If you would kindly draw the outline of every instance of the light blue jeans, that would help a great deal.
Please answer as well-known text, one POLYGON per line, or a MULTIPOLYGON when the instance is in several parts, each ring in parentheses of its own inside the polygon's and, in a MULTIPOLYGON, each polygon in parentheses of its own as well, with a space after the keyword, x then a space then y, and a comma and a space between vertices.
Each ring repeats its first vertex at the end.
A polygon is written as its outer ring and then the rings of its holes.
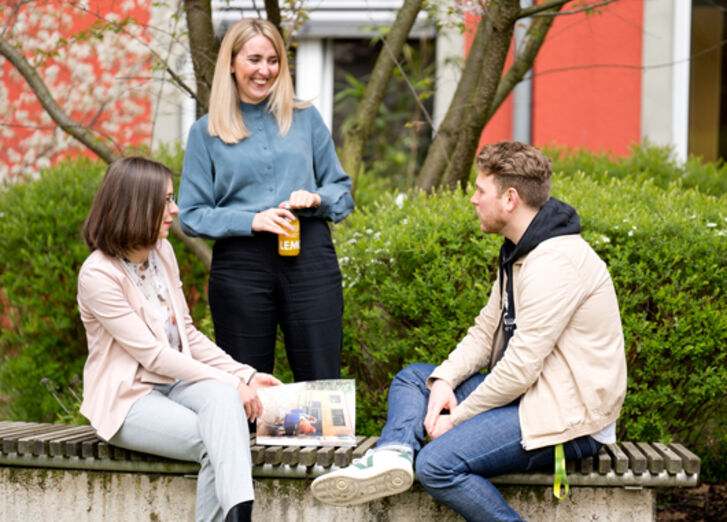
MULTIPOLYGON (((436 439, 424 445, 426 433, 423 425, 429 396, 425 381, 436 367, 428 364, 413 364, 400 371, 393 381, 389 391, 389 406, 386 424, 376 448, 387 447, 410 448, 414 453, 417 479, 434 498, 453 509, 469 521, 522 521, 521 517, 510 507, 500 493, 486 478, 494 476, 543 468, 552 470, 554 465, 554 450, 552 446, 529 451, 523 450, 518 412, 518 401, 480 414, 460 424, 436 439)), ((588 435, 564 444, 566 459, 577 459, 596 454, 602 445, 588 435)), ((460 403, 485 379, 486 375, 477 374, 464 381, 454 392, 460 403)))
POLYGON ((170 385, 157 385, 151 393, 134 402, 121 427, 108 442, 116 446, 174 459, 199 462, 201 467, 197 479, 196 521, 222 521, 230 507, 254 498, 251 470, 248 424, 238 391, 230 385, 212 381, 192 383, 179 381, 170 385))

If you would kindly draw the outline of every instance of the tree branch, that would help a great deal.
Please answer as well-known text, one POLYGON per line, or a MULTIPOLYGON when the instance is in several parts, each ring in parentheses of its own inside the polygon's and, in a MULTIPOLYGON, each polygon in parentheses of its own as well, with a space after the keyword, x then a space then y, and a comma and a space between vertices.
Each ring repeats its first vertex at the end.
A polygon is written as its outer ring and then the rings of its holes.
POLYGON ((345 171, 349 173, 355 183, 363 162, 363 148, 370 134, 373 123, 394 69, 396 58, 400 54, 409 33, 422 7, 423 0, 406 0, 399 10, 387 36, 384 40, 382 48, 372 71, 371 76, 352 122, 345 134, 342 155, 342 163, 345 171))
MULTIPOLYGON (((527 42, 523 50, 520 52, 515 61, 500 81, 489 112, 488 121, 492 117, 499 107, 517 84, 522 80, 525 75, 532 67, 536 57, 554 20, 554 17, 538 17, 532 24, 528 30, 527 35, 527 42)), ((561 9, 563 5, 554 7, 557 11, 561 9)))
POLYGON ((0 38, 0 52, 16 69, 24 78, 35 94, 39 102, 54 121, 66 132, 72 136, 106 162, 110 163, 119 157, 119 153, 113 150, 85 127, 70 118, 56 101, 36 71, 23 55, 4 38, 0 38))
MULTIPOLYGON (((164 71, 168 73, 178 87, 188 94, 192 98, 194 98, 198 105, 206 105, 205 101, 197 95, 177 73, 169 66, 168 62, 145 41, 127 31, 121 24, 109 20, 97 12, 92 11, 83 5, 77 2, 70 2, 71 6, 102 21, 114 29, 114 31, 125 35, 130 38, 138 42, 148 49, 151 54, 162 64, 164 71)), ((149 25, 136 24, 148 28, 149 25)), ((173 44, 170 42, 170 49, 173 44)), ((158 30, 155 26, 153 29, 158 30)))
POLYGON ((578 14, 578 13, 590 11, 609 4, 617 0, 604 0, 598 3, 585 6, 566 11, 554 12, 546 12, 552 9, 556 8, 559 10, 567 3, 571 2, 573 0, 551 0, 522 10, 521 11, 517 18, 532 17, 553 17, 557 16, 578 14))

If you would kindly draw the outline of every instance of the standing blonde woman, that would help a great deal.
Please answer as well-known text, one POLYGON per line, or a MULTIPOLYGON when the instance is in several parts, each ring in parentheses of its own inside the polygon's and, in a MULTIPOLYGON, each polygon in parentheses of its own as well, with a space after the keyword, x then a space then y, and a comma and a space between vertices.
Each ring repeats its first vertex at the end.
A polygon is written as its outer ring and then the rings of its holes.
POLYGON ((283 333, 288 357, 296 381, 340 377, 343 303, 340 272, 327 221, 339 222, 353 210, 350 177, 342 170, 329 132, 315 107, 295 100, 284 44, 275 26, 263 19, 243 19, 232 26, 224 37, 217 61, 210 99, 210 112, 191 127, 186 151, 180 188, 180 222, 185 233, 215 239, 209 285, 209 298, 217 343, 236 359, 270 373, 273 369, 276 332, 279 324, 283 333), (288 220, 294 218, 293 211, 300 218, 301 250, 297 257, 281 257, 277 250, 278 236, 291 230, 288 220))
POLYGON ((78 305, 87 336, 89 354, 84 367, 84 391, 81 409, 101 437, 113 445, 175 459, 196 461, 201 463, 197 481, 196 521, 250 521, 253 495, 247 418, 253 422, 263 411, 256 389, 281 383, 275 378, 235 361, 194 327, 181 288, 177 263, 170 243, 166 240, 173 217, 178 212, 172 187, 171 171, 157 163, 140 158, 124 158, 111 164, 97 193, 83 228, 83 237, 92 252, 79 270, 78 305))

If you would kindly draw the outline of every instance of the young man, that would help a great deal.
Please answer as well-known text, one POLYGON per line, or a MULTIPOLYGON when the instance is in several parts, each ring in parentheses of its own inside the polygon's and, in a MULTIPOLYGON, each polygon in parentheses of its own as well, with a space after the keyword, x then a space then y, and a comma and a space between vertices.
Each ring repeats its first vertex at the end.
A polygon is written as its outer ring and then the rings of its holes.
POLYGON ((462 341, 441 365, 413 364, 400 371, 390 387, 388 417, 376 449, 348 467, 317 478, 312 485, 313 494, 323 502, 342 506, 353 505, 407 490, 413 482, 413 462, 420 482, 430 494, 469 520, 522 520, 486 478, 553 465, 555 445, 563 443, 566 459, 576 459, 597 453, 603 443, 615 442, 615 424, 623 403, 626 387, 626 364, 619 310, 614 288, 605 264, 580 236, 579 217, 571 206, 550 197, 551 162, 535 148, 515 141, 484 146, 477 156, 478 175, 471 203, 475 206, 483 232, 504 235, 499 258, 499 272, 488 301, 462 341))

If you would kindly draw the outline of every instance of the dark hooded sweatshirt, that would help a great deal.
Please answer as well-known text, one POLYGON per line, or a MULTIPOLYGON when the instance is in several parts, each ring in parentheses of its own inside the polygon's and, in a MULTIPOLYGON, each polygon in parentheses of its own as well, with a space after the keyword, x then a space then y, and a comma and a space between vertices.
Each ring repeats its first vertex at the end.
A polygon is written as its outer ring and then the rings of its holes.
POLYGON ((538 246, 541 242, 554 237, 581 233, 580 220, 574 208, 569 205, 554 198, 550 198, 536 215, 517 244, 505 238, 499 254, 499 264, 500 298, 505 300, 502 317, 504 344, 499 356, 502 357, 516 328, 516 313, 514 301, 512 270, 513 264, 521 257, 525 255, 538 246), (503 297, 503 283, 506 279, 506 290, 503 297))

